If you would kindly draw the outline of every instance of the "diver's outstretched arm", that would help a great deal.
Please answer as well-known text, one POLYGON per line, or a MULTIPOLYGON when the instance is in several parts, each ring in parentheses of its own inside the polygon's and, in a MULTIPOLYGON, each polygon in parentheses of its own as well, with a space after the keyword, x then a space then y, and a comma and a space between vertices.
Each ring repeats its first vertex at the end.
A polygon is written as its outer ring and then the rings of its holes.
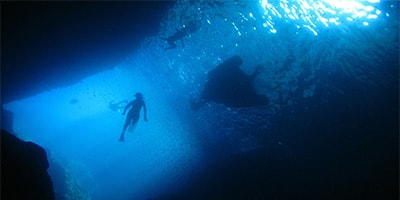
POLYGON ((132 101, 126 105, 124 110, 122 114, 124 115, 129 107, 131 107, 131 106, 133 103, 133 101, 132 101))

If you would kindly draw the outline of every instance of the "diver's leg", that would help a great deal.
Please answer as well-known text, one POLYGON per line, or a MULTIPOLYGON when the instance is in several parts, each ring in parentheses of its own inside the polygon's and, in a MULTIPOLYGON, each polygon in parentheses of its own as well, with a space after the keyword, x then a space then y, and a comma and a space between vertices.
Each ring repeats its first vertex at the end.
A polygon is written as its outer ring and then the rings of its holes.
POLYGON ((130 126, 130 132, 134 131, 136 127, 137 123, 139 120, 139 115, 134 115, 133 117, 132 115, 132 120, 130 126))
POLYGON ((137 122, 132 122, 130 131, 133 132, 134 132, 136 128, 137 122))
POLYGON ((124 141, 124 135, 126 130, 130 123, 129 124, 129 120, 127 120, 123 127, 123 130, 119 139, 119 141, 122 141, 120 142, 124 141))
POLYGON ((126 118, 125 124, 124 125, 123 130, 120 137, 119 141, 122 141, 120 142, 124 141, 124 136, 125 132, 128 127, 132 122, 135 118, 135 121, 137 117, 138 119, 138 117, 132 115, 132 114, 131 110, 132 111, 131 109, 128 113, 127 117, 126 118))

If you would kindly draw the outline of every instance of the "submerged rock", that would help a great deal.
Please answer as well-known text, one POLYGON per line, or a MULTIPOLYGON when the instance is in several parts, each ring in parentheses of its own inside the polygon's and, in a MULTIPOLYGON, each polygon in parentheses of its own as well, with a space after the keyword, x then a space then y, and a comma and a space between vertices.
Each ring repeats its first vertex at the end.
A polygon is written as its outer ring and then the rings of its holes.
POLYGON ((1 132, 1 189, 1 199, 14 199, 49 200, 54 199, 54 194, 52 182, 48 173, 47 172, 49 165, 47 158, 46 151, 41 147, 31 142, 26 142, 22 141, 15 136, 3 130, 1 132))

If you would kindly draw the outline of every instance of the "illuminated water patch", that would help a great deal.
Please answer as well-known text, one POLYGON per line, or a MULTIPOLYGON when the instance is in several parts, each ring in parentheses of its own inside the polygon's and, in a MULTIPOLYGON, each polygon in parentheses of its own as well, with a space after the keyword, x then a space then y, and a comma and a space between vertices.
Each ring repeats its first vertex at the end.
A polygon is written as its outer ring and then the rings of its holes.
POLYGON ((351 21, 358 21, 365 26, 369 25, 368 21, 378 18, 382 12, 375 7, 380 3, 380 0, 369 0, 365 1, 355 0, 299 0, 295 1, 285 0, 262 0, 259 2, 264 12, 263 18, 265 21, 263 26, 273 33, 277 32, 275 25, 276 21, 282 19, 288 22, 294 22, 297 28, 304 28, 308 29, 316 35, 317 35, 319 30, 323 27, 328 27, 331 25, 339 25, 351 21))
MULTIPOLYGON (((188 128, 179 118, 173 108, 163 96, 161 87, 153 83, 140 73, 124 69, 115 68, 89 77, 81 82, 68 87, 51 90, 28 98, 15 101, 5 105, 4 108, 14 113, 14 121, 13 128, 17 135, 25 140, 32 141, 44 147, 48 152, 50 158, 57 160, 80 185, 83 190, 77 190, 70 180, 66 180, 70 191, 70 199, 81 199, 83 191, 91 199, 144 199, 158 195, 181 182, 187 170, 193 167, 195 162, 200 161, 196 143, 188 132, 188 128), (124 144, 118 141, 125 119, 120 110, 110 108, 110 102, 120 102, 124 100, 132 100, 136 91, 143 92, 147 106, 149 122, 145 122, 142 116, 133 132, 127 130, 124 144)), ((134 66, 140 66, 136 62, 134 66)))

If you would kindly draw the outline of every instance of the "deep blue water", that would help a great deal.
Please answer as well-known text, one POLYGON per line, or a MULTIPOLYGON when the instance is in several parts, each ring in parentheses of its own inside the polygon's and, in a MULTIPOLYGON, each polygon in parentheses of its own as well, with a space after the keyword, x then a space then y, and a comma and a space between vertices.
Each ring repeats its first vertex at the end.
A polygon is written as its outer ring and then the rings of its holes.
MULTIPOLYGON (((399 91, 399 26, 398 1, 386 1, 379 3, 360 1, 365 6, 375 6, 364 9, 371 15, 354 17, 354 13, 322 12, 307 8, 303 13, 299 12, 306 1, 294 1, 280 6, 278 1, 269 1, 272 7, 262 6, 262 2, 192 2, 176 2, 158 24, 157 36, 149 35, 128 55, 115 64, 95 69, 93 74, 68 86, 46 84, 45 92, 8 102, 3 106, 14 113, 14 131, 20 137, 37 143, 47 149, 52 165, 50 170, 58 199, 297 199, 398 199, 399 91), (207 72, 232 55, 240 55, 243 59, 242 69, 250 74, 258 64, 264 65, 264 70, 255 81, 257 92, 268 96, 271 104, 267 107, 231 108, 211 102, 196 111, 190 110, 189 101, 194 96, 198 96, 206 80, 207 72), (137 91, 143 92, 148 109, 149 122, 140 119, 134 132, 127 133, 125 144, 117 141, 125 119, 118 110, 111 110, 108 106, 111 101, 131 100, 137 91), (198 28, 176 43, 176 48, 165 50, 169 45, 159 37, 167 37, 191 22, 199 24, 198 28), (328 18, 328 26, 324 25, 323 17, 328 18), (298 12, 285 12, 293 8, 298 12)), ((71 73, 86 74, 85 63, 76 64, 71 73)), ((94 51, 95 62, 90 67, 102 62, 102 52, 94 51)), ((77 76, 66 74, 63 79, 71 81, 77 76)))

